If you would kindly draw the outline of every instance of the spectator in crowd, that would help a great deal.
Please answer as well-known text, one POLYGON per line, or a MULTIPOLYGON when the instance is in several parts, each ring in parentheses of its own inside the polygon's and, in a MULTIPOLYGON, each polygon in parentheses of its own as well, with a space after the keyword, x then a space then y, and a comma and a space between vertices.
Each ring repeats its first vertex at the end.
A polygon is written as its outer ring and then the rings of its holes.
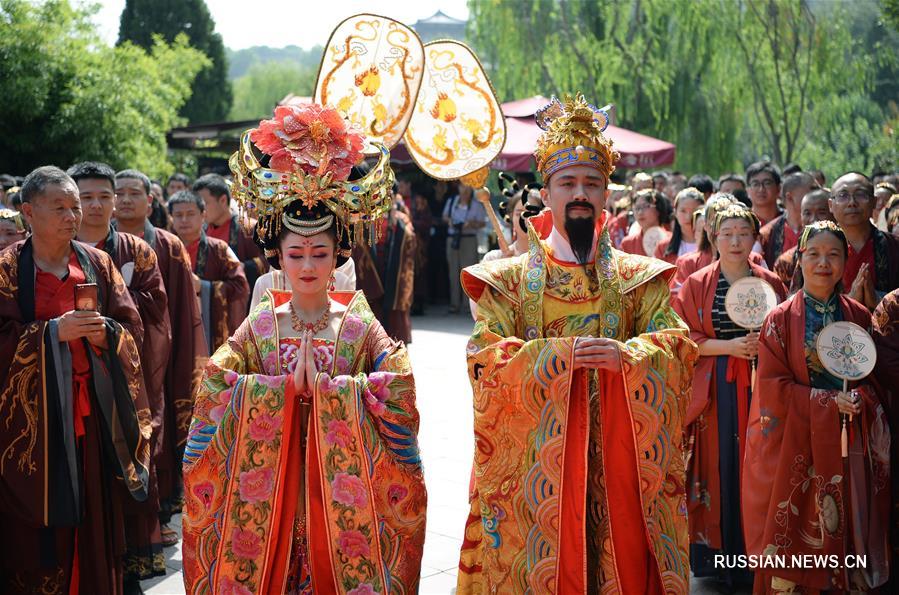
POLYGON ((7 195, 9 190, 17 185, 15 178, 8 174, 0 174, 0 207, 11 207, 7 195))
POLYGON ((688 186, 688 182, 687 177, 681 171, 674 171, 668 177, 668 183, 665 192, 668 197, 675 197, 688 186))
POLYGON ((788 163, 783 169, 781 173, 782 177, 785 178, 790 175, 796 173, 802 172, 802 168, 798 164, 794 163, 788 163))
POLYGON ((727 173, 719 177, 717 192, 727 194, 733 195, 735 190, 738 189, 746 190, 746 186, 744 177, 735 173, 727 173))
POLYGON ((21 213, 15 210, 4 208, 0 208, 0 252, 12 244, 25 239, 27 235, 27 229, 25 221, 21 213))
POLYGON ((875 202, 874 211, 872 217, 872 221, 881 231, 886 231, 886 215, 885 208, 891 197, 897 193, 897 189, 891 184, 887 182, 881 182, 875 185, 875 202))
POLYGON ((192 183, 190 178, 185 174, 180 172, 176 172, 169 177, 166 186, 166 200, 177 192, 190 189, 192 183))
POLYGON ((465 185, 460 185, 458 194, 447 201, 443 211, 442 220, 447 226, 447 254, 449 273, 450 303, 449 313, 458 313, 462 304, 462 290, 460 280, 461 269, 479 262, 477 232, 485 227, 487 215, 483 204, 473 198, 473 189, 465 185))
POLYGON ((635 218, 639 226, 637 232, 633 232, 622 241, 621 250, 628 253, 647 256, 655 253, 656 246, 663 240, 670 239, 670 233, 667 229, 671 222, 672 212, 671 204, 662 193, 655 190, 646 189, 637 193, 634 201, 633 210, 635 218), (651 229, 650 236, 646 235, 651 229))
POLYGON ((802 228, 801 219, 801 200, 809 192, 817 188, 817 184, 812 176, 805 172, 796 172, 786 176, 781 187, 782 201, 785 210, 781 215, 762 227, 759 237, 759 242, 753 249, 762 254, 769 269, 773 270, 774 264, 778 257, 785 251, 796 246, 802 228))
MULTIPOLYGON (((829 208, 830 193, 826 190, 816 189, 805 194, 800 203, 800 219, 802 228, 819 221, 833 221, 833 216, 829 208)), ((793 246, 781 254, 777 259, 772 269, 790 290, 792 294, 801 287, 795 276, 798 260, 797 247, 793 246)))
POLYGON ((704 194, 696 188, 688 187, 676 195, 673 206, 674 210, 673 225, 671 236, 659 242, 655 252, 654 256, 675 265, 678 257, 696 250, 697 246, 693 224, 693 213, 706 203, 704 194))
POLYGON ((745 177, 748 185, 748 191, 753 211, 763 226, 781 214, 777 201, 780 195, 781 187, 781 173, 775 165, 768 161, 760 161, 752 164, 747 168, 745 177))
POLYGON ((814 170, 810 170, 809 172, 813 177, 817 183, 820 188, 825 188, 826 179, 824 174, 822 170, 816 169, 814 170))
POLYGON ((203 229, 205 202, 199 195, 191 191, 180 191, 169 197, 167 206, 172 217, 175 231, 185 246, 192 265, 195 292, 199 297, 207 343, 211 354, 228 339, 242 322, 247 314, 250 290, 242 265, 226 242, 216 238, 207 236, 203 229))
POLYGON ((707 200, 715 191, 714 183, 710 177, 703 173, 699 173, 690 177, 687 185, 697 189, 704 195, 704 199, 707 200))

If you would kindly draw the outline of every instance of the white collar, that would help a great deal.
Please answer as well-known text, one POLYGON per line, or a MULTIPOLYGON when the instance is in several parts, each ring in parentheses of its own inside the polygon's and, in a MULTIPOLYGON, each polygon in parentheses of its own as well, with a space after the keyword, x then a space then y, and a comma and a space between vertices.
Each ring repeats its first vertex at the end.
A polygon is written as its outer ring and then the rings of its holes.
MULTIPOLYGON (((569 263, 577 263, 577 259, 572 250, 569 242, 556 230, 554 225, 546 241, 554 257, 558 260, 569 263)), ((588 258, 588 262, 593 261, 595 257, 596 249, 596 242, 594 241, 588 258)))

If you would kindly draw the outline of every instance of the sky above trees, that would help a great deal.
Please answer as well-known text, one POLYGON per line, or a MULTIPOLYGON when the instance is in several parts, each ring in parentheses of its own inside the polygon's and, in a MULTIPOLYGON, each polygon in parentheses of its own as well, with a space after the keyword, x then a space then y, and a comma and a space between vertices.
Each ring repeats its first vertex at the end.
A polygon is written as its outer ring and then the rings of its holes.
MULTIPOLYGON (((366 12, 388 15, 396 19, 410 24, 430 16, 439 10, 456 19, 467 19, 469 12, 466 0, 386 0, 375 2, 368 0, 341 0, 333 2, 309 2, 294 0, 255 0, 251 3, 228 0, 206 0, 206 4, 226 47, 236 50, 256 46, 280 47, 294 45, 307 49, 317 45, 325 45, 331 32, 340 21, 355 14, 366 12)), ((101 6, 93 20, 98 24, 101 36, 112 46, 118 38, 119 20, 126 0, 85 0, 101 6)))

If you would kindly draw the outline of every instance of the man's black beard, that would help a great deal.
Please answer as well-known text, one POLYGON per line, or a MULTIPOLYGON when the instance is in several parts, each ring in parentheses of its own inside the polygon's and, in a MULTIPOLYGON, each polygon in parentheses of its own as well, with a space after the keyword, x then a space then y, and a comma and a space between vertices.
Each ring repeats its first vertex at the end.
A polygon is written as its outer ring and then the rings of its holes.
POLYGON ((594 243, 595 221, 593 215, 586 217, 571 217, 569 214, 570 209, 577 207, 590 208, 591 212, 595 214, 593 206, 585 202, 574 202, 566 206, 566 215, 564 225, 565 230, 568 236, 570 246, 574 254, 578 264, 585 265, 588 261, 594 243))

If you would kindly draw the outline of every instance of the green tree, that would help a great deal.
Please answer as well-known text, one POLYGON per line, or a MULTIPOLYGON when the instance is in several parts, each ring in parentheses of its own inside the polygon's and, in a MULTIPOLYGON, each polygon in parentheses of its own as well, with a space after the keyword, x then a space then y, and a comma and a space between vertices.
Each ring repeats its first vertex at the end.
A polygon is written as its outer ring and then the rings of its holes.
POLYGON ((180 34, 187 35, 190 45, 199 50, 211 60, 197 76, 193 84, 193 93, 181 110, 181 114, 192 124, 225 120, 230 110, 232 102, 232 90, 228 75, 228 67, 221 36, 215 32, 215 25, 204 0, 127 0, 120 19, 119 44, 129 41, 148 50, 154 44, 154 35, 160 35, 169 44, 180 34))
POLYGON ((190 95, 191 82, 196 74, 208 61, 202 53, 188 46, 186 36, 177 37, 171 45, 158 39, 148 52, 129 43, 113 48, 104 45, 90 22, 91 11, 73 8, 66 0, 48 0, 39 4, 23 0, 0 0, 0 87, 4 89, 0 109, 0 162, 8 170, 22 175, 37 166, 50 163, 65 167, 77 161, 91 159, 106 161, 117 168, 136 167, 159 177, 172 171, 167 159, 166 131, 182 122, 177 111, 190 95))
POLYGON ((739 117, 737 88, 720 82, 728 77, 715 51, 727 36, 727 28, 711 15, 713 4, 710 0, 683 1, 655 0, 592 0, 580 2, 497 0, 493 2, 470 1, 469 38, 490 69, 492 81, 503 101, 539 94, 547 95, 579 91, 598 102, 615 104, 620 125, 678 143, 678 165, 685 169, 720 171, 736 165, 735 134, 739 117), (496 35, 497 31, 527 31, 528 35, 496 35))
POLYGON ((247 120, 256 118, 269 117, 277 103, 290 93, 301 96, 312 96, 318 64, 313 69, 293 62, 270 62, 268 63, 256 63, 249 67, 247 73, 234 81, 234 100, 230 116, 230 120, 247 120))

